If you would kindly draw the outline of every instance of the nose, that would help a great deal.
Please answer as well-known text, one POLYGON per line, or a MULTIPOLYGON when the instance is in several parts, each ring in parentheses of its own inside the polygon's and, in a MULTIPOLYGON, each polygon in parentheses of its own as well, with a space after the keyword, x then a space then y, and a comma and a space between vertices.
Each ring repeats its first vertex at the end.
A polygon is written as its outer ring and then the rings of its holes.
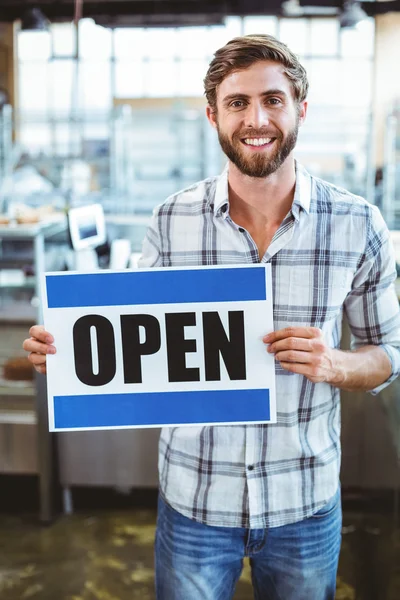
POLYGON ((269 118, 268 109, 260 102, 253 102, 248 105, 245 116, 245 126, 250 128, 259 129, 268 125, 269 123, 269 118))

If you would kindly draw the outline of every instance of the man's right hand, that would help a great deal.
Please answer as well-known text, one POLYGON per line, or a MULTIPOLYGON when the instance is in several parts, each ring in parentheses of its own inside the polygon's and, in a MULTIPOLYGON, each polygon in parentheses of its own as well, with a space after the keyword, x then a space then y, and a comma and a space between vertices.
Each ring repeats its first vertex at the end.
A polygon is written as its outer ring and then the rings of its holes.
POLYGON ((33 365, 36 371, 42 374, 46 374, 46 354, 56 354, 56 349, 54 345, 54 339, 52 335, 44 329, 44 327, 40 325, 35 325, 30 328, 29 332, 30 338, 24 340, 23 345, 23 349, 30 352, 28 359, 33 365))

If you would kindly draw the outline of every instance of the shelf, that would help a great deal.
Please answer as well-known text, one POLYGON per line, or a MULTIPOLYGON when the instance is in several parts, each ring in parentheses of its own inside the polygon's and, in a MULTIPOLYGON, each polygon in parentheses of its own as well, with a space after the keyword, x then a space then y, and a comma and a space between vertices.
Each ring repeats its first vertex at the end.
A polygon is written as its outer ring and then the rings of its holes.
POLYGON ((34 239, 38 234, 42 234, 47 237, 52 236, 58 233, 65 231, 67 224, 66 214, 61 213, 47 217, 45 220, 43 220, 37 223, 27 224, 18 224, 0 225, 0 239, 34 239))
POLYGON ((12 381, 0 379, 0 423, 32 425, 37 423, 35 400, 36 396, 36 389, 33 381, 12 381))
POLYGON ((28 425, 37 425, 37 419, 36 415, 34 411, 0 411, 0 424, 28 425))
POLYGON ((36 283, 36 278, 32 277, 28 277, 21 283, 11 283, 13 282, 8 283, 0 282, 0 290, 5 289, 5 290, 10 289, 35 289, 36 283))
MULTIPOLYGON (((34 382, 16 381, 12 381, 8 380, 0 379, 0 396, 14 396, 35 397, 36 393, 34 382)), ((0 411, 1 409, 1 401, 0 403, 0 411)))
MULTIPOLYGON (((38 321, 40 313, 40 292, 38 279, 31 274, 38 275, 48 268, 50 270, 48 262, 61 261, 63 251, 60 245, 60 233, 64 236, 67 231, 67 219, 64 213, 50 215, 40 223, 13 225, 0 225, 0 264, 3 270, 8 268, 16 273, 2 273, 0 285, 0 327, 4 332, 0 347, 0 367, 4 367, 8 359, 21 355, 23 339, 29 335, 29 327, 38 321), (52 248, 46 256, 46 246, 56 244, 57 248, 52 248)), ((33 473, 40 475, 40 520, 47 523, 51 521, 53 515, 52 498, 52 437, 48 430, 47 421, 46 387, 45 380, 36 377, 29 381, 14 381, 1 379, 4 370, 0 370, 0 473, 28 474, 33 473)))
POLYGON ((6 307, 0 308, 0 321, 4 321, 23 324, 30 323, 35 323, 37 320, 38 309, 29 303, 18 302, 9 302, 6 307))

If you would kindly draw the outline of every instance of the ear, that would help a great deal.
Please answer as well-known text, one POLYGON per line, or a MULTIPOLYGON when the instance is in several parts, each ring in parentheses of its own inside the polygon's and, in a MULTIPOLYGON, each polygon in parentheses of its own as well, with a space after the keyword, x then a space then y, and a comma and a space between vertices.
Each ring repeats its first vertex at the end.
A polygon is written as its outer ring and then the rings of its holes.
POLYGON ((304 122, 305 121, 308 107, 308 102, 305 100, 301 102, 299 106, 299 125, 301 126, 304 122))
POLYGON ((217 120, 216 111, 213 109, 212 109, 210 105, 207 105, 206 110, 206 115, 208 120, 212 126, 213 127, 216 129, 217 127, 217 120))

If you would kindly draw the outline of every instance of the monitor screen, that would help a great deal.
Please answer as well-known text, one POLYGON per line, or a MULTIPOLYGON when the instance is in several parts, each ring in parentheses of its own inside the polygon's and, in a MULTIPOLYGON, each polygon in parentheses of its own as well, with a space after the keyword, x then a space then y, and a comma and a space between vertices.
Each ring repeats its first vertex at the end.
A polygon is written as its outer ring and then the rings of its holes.
POLYGON ((81 250, 87 248, 95 248, 106 243, 106 231, 104 214, 102 206, 98 204, 71 208, 68 213, 69 227, 72 246, 75 250, 81 250))

